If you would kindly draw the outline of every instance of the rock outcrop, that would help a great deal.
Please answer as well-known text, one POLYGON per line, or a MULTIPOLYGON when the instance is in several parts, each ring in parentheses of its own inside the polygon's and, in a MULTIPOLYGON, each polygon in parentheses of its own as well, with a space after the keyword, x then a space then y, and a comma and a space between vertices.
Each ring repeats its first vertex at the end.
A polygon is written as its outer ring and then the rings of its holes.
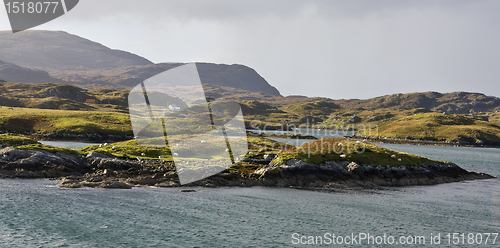
MULTIPOLYGON (((226 171, 204 179, 190 183, 185 186, 202 186, 207 187, 230 186, 238 186, 242 187, 259 186, 313 188, 371 187, 390 186, 428 185, 469 180, 494 178, 490 175, 468 172, 453 163, 430 163, 417 166, 376 166, 346 161, 330 161, 317 165, 294 159, 289 160, 283 163, 273 163, 280 160, 271 155, 259 160, 251 159, 246 162, 265 165, 253 172, 239 174, 226 171)), ((55 153, 39 150, 22 150, 11 148, 2 148, 0 152, 0 178, 44 178, 63 179, 59 187, 74 188, 84 187, 105 188, 117 188, 126 189, 136 186, 176 187, 181 186, 173 163, 156 160, 129 160, 106 156, 92 151, 86 156, 55 153)))
POLYGON ((48 82, 57 83, 63 83, 63 80, 54 78, 50 76, 48 72, 41 70, 25 68, 11 63, 0 60, 0 78, 7 82, 14 82, 37 83, 50 83, 48 82))
POLYGON ((292 159, 283 164, 271 164, 254 172, 263 181, 269 180, 274 181, 276 185, 285 186, 318 187, 329 187, 329 185, 362 186, 398 186, 421 185, 429 185, 469 180, 493 178, 491 175, 469 172, 452 163, 436 163, 422 164, 418 166, 400 166, 396 167, 365 164, 357 164, 356 162, 342 161, 329 161, 320 165, 311 164, 296 159, 292 159))
POLYGON ((11 148, 4 148, 0 150, 0 177, 34 178, 54 178, 69 175, 82 175, 92 169, 81 156, 70 155, 59 153, 53 153, 41 150, 22 150, 11 148))

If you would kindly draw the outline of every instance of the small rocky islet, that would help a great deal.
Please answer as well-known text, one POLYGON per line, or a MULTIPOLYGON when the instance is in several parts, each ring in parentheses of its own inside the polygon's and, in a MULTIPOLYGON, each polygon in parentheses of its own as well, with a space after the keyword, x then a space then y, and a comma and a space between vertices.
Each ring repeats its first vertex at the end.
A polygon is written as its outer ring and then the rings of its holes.
MULTIPOLYGON (((311 142, 293 150, 282 151, 276 154, 250 152, 254 155, 242 160, 243 165, 235 166, 219 173, 182 186, 197 186, 210 187, 233 186, 246 187, 257 186, 280 187, 291 187, 307 189, 331 189, 360 187, 369 188, 387 186, 430 185, 468 180, 487 179, 495 177, 481 173, 469 172, 452 163, 431 160, 418 156, 394 151, 371 144, 366 144, 362 153, 355 152, 342 154, 321 152, 305 153, 313 145, 319 146, 344 144, 346 146, 360 144, 344 139, 325 139, 311 142)), ((71 188, 87 187, 100 188, 118 188, 127 189, 138 186, 181 187, 174 162, 159 159, 131 159, 114 157, 91 151, 86 154, 68 154, 40 149, 20 149, 13 147, 2 147, 0 151, 0 178, 45 178, 62 180, 60 187, 71 188)))

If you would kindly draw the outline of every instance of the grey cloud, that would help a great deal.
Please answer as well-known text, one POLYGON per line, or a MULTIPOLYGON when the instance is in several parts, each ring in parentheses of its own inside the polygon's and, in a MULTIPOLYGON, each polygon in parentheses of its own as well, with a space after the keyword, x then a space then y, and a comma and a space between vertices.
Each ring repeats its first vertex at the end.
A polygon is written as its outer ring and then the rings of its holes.
POLYGON ((500 96, 500 88, 497 83, 500 78, 500 35, 498 31, 500 1, 456 1, 403 1, 389 0, 369 1, 351 0, 347 1, 313 0, 234 1, 230 0, 196 1, 182 0, 170 1, 158 0, 138 1, 84 0, 66 16, 45 26, 54 29, 68 28, 68 32, 88 38, 112 47, 133 52, 157 62, 188 61, 201 61, 244 64, 256 69, 261 75, 284 94, 299 94, 337 98, 365 98, 400 92, 429 91, 474 91, 500 96))

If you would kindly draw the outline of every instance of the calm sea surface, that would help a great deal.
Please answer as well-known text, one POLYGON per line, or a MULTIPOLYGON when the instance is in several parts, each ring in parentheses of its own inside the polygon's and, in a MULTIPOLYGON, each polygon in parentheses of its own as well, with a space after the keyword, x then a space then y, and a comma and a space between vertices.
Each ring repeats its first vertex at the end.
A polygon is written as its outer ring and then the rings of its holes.
POLYGON ((93 143, 79 142, 61 141, 37 141, 40 143, 46 145, 61 147, 71 148, 75 148, 77 149, 82 148, 88 146, 94 145, 98 145, 100 143, 93 143))
MULTIPOLYGON (((500 187, 498 178, 432 186, 422 186, 368 190, 347 190, 327 193, 283 188, 195 188, 197 192, 183 193, 177 188, 134 188, 130 190, 96 189, 64 189, 56 187, 59 181, 39 180, 0 180, 0 246, 5 247, 290 247, 301 241, 309 241, 308 236, 324 236, 331 238, 331 234, 346 236, 368 234, 374 237, 386 235, 395 237, 395 242, 402 236, 411 241, 408 237, 424 236, 427 247, 500 247, 500 236, 493 245, 491 236, 486 245, 476 245, 468 244, 468 233, 500 233, 500 187), (448 245, 446 236, 449 233, 465 234, 464 244, 448 245), (441 245, 430 245, 430 237, 441 234, 441 245)), ((470 170, 500 176, 500 149, 461 148, 395 145, 383 145, 391 149, 423 155, 433 159, 452 161, 470 170)), ((322 239, 323 246, 343 246, 328 244, 328 239, 322 239)), ((367 245, 365 240, 364 246, 384 247, 388 245, 367 245)), ((395 243, 393 247, 407 247, 395 243)))

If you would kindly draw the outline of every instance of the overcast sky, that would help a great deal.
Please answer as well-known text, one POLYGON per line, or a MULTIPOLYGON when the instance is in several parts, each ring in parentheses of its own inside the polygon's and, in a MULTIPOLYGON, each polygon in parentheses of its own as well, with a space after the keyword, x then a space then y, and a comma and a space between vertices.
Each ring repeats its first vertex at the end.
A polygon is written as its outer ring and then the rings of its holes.
MULTIPOLYGON (((387 94, 432 91, 445 92, 462 91, 479 92, 500 97, 500 1, 462 1, 458 0, 442 1, 380 1, 368 0, 364 1, 346 0, 342 1, 284 0, 181 0, 177 1, 163 0, 134 1, 130 0, 82 0, 75 8, 60 18, 35 28, 41 30, 62 30, 100 43, 111 48, 129 51, 155 62, 209 62, 229 64, 242 64, 253 68, 284 95, 324 96, 336 99, 359 98, 369 98, 387 94)), ((7 31, 10 27, 4 8, 0 8, 0 29, 7 31)))

